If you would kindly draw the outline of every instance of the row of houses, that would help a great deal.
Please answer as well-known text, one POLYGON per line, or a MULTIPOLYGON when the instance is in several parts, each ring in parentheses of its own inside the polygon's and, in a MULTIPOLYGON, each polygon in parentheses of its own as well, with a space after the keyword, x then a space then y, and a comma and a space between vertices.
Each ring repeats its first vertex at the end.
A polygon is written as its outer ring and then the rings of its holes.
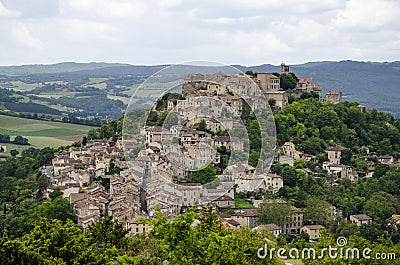
MULTIPOLYGON (((111 215, 134 231, 146 228, 138 220, 143 216, 140 207, 139 189, 138 184, 140 172, 130 171, 124 157, 124 152, 122 148, 124 144, 122 141, 118 141, 115 146, 110 146, 109 142, 93 140, 88 142, 87 145, 80 147, 71 147, 67 150, 58 152, 52 161, 53 175, 52 182, 47 194, 57 189, 63 193, 63 197, 69 199, 74 206, 74 211, 78 218, 78 224, 85 228, 91 223, 105 216, 111 215), (119 174, 109 171, 114 168, 119 168, 119 174), (101 181, 110 183, 108 187, 99 184, 101 181)), ((132 141, 126 144, 132 144, 132 141)))

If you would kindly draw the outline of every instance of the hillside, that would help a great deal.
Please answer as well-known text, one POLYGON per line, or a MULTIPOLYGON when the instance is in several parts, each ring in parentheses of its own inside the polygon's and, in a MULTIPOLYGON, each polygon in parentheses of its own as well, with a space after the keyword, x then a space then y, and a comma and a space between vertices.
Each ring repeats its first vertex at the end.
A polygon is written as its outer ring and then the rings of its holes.
POLYGON ((26 75, 39 74, 48 73, 46 74, 55 73, 74 72, 78 71, 93 70, 110 67, 127 66, 126 64, 121 64, 115 63, 117 64, 107 63, 84 63, 68 62, 59 63, 48 65, 33 65, 11 66, 0 66, 0 73, 6 75, 26 75))
MULTIPOLYGON (((399 117, 400 113, 400 107, 398 103, 400 99, 398 92, 400 89, 400 62, 381 63, 348 61, 341 61, 339 62, 313 62, 291 66, 291 71, 295 73, 299 77, 312 77, 314 81, 322 86, 324 94, 330 90, 339 89, 343 90, 344 100, 349 101, 356 101, 370 108, 375 108, 393 115, 399 117)), ((251 70, 256 72, 265 71, 273 72, 280 71, 280 67, 269 65, 262 65, 260 66, 243 67, 237 66, 243 71, 251 70)))
MULTIPOLYGON (((25 102, 31 100, 35 103, 49 106, 57 110, 87 117, 103 119, 116 119, 121 115, 130 97, 136 89, 146 78, 162 69, 166 65, 150 66, 143 66, 124 64, 92 63, 71 63, 48 65, 5 66, 0 68, 0 88, 6 88, 18 91, 25 97, 25 102), (91 104, 98 101, 102 104, 91 104)), ((359 102, 369 108, 374 108, 391 114, 396 117, 400 117, 400 107, 397 103, 400 99, 398 93, 400 81, 400 62, 387 62, 383 63, 369 62, 343 61, 337 62, 323 61, 325 62, 312 62, 290 66, 291 70, 299 77, 312 77, 314 81, 322 86, 324 93, 334 89, 342 89, 345 100, 359 102)), ((265 71, 270 72, 280 71, 280 66, 266 64, 256 66, 249 66, 233 65, 243 71, 251 70, 255 72, 265 71)), ((137 100, 146 100, 147 95, 140 95, 137 100)))

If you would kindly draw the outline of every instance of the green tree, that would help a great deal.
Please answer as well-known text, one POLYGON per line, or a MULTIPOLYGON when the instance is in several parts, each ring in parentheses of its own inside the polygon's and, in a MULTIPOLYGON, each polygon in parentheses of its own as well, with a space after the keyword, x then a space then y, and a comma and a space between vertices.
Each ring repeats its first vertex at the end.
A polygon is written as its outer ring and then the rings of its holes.
POLYGON ((10 151, 10 155, 15 158, 19 153, 19 151, 18 151, 14 149, 10 151))
POLYGON ((206 131, 207 129, 207 125, 205 120, 203 118, 195 127, 195 129, 202 131, 206 131))
POLYGON ((322 107, 316 114, 315 112, 315 117, 314 121, 316 126, 319 128, 321 128, 325 126, 330 126, 333 128, 338 127, 336 126, 340 125, 340 120, 336 112, 328 107, 322 107))
POLYGON ((294 163, 294 167, 297 169, 302 169, 306 167, 306 163, 304 159, 296 159, 294 163))
POLYGON ((296 171, 294 167, 289 166, 285 165, 280 174, 282 176, 284 183, 284 185, 286 185, 292 188, 295 187, 297 182, 296 171))
POLYGON ((56 156, 54 155, 55 151, 55 150, 49 147, 48 147, 41 149, 36 157, 35 162, 35 167, 39 167, 47 165, 51 165, 52 159, 56 156))
POLYGON ((10 141, 10 136, 8 135, 0 134, 0 143, 9 143, 10 141))
POLYGON ((300 169, 296 169, 296 186, 303 190, 307 189, 308 185, 308 177, 306 173, 302 170, 300 169))
POLYGON ((95 244, 98 248, 103 249, 111 248, 115 246, 115 247, 120 248, 126 243, 125 236, 129 233, 129 229, 125 229, 123 224, 114 219, 111 215, 101 219, 90 225, 89 226, 88 232, 91 244, 95 244))
POLYGON ((245 73, 245 74, 250 76, 257 77, 257 73, 250 70, 247 70, 245 73))
POLYGON ((210 182, 216 179, 217 168, 213 165, 211 164, 199 170, 195 170, 190 172, 188 182, 205 184, 210 182))
POLYGON ((106 260, 103 253, 98 250, 95 246, 91 244, 85 232, 71 221, 69 220, 64 224, 59 220, 55 220, 49 221, 45 219, 41 219, 35 226, 32 232, 24 237, 22 241, 23 250, 21 252, 28 256, 36 256, 40 259, 46 261, 44 264, 105 264, 106 260))
POLYGON ((38 218, 42 217, 50 219, 57 219, 62 221, 65 222, 70 219, 71 220, 76 220, 76 217, 74 213, 73 206, 68 200, 61 197, 58 197, 52 200, 48 199, 44 201, 38 206, 37 210, 37 214, 38 218))
POLYGON ((316 224, 320 224, 326 226, 331 225, 334 220, 333 219, 332 210, 331 205, 327 202, 318 198, 313 197, 308 199, 305 201, 306 206, 304 210, 304 216, 303 220, 307 223, 316 224))
POLYGON ((297 81, 293 74, 289 73, 281 73, 280 76, 280 85, 283 90, 288 90, 296 88, 297 84, 297 81))
POLYGON ((349 149, 345 149, 341 151, 341 154, 340 163, 346 165, 350 165, 350 162, 353 155, 353 152, 349 149))
POLYGON ((373 176, 373 177, 378 178, 382 177, 383 176, 387 173, 390 168, 390 166, 385 164, 378 164, 375 166, 375 170, 373 176))
POLYGON ((378 218, 382 221, 387 219, 387 218, 391 217, 391 215, 399 210, 399 202, 398 198, 397 198, 392 195, 382 191, 372 194, 371 198, 365 203, 364 211, 367 214, 374 219, 378 218))
POLYGON ((261 224, 275 224, 281 226, 279 227, 283 227, 290 222, 290 218, 293 214, 293 211, 287 203, 275 202, 266 202, 262 203, 257 211, 258 215, 258 219, 261 224))
POLYGON ((14 144, 21 145, 29 145, 28 139, 21 136, 16 136, 14 140, 13 141, 14 144))
POLYGON ((271 106, 269 107, 274 107, 276 104, 276 100, 272 98, 270 99, 268 99, 268 104, 271 106))
POLYGON ((156 124, 157 122, 159 117, 158 116, 157 112, 153 111, 150 111, 148 116, 147 118, 146 125, 151 126, 157 125, 156 124))
POLYGON ((56 188, 49 194, 49 198, 52 200, 55 200, 57 198, 62 197, 63 194, 61 190, 58 187, 56 188))
POLYGON ((83 136, 83 137, 81 142, 83 147, 84 146, 86 145, 88 141, 88 137, 87 136, 83 136))
POLYGON ((28 157, 35 158, 38 154, 40 151, 40 149, 35 149, 37 148, 30 147, 30 148, 23 150, 21 155, 23 156, 21 157, 28 157))
MULTIPOLYGON (((198 214, 194 208, 189 208, 186 213, 171 221, 161 215, 160 211, 157 212, 157 218, 150 221, 150 223, 154 228, 148 236, 149 239, 153 238, 157 239, 160 245, 163 246, 161 253, 159 253, 159 263, 165 260, 170 264, 257 264, 261 261, 257 256, 257 251, 264 243, 266 237, 269 241, 269 246, 276 246, 275 239, 273 235, 268 231, 263 230, 255 231, 245 228, 238 231, 228 229, 221 223, 221 219, 209 208, 204 209, 198 214)), ((264 264, 277 264, 278 260, 274 257, 272 260, 266 259, 261 262, 264 264)))
POLYGON ((385 155, 391 154, 393 152, 392 145, 390 139, 386 138, 384 138, 379 142, 379 146, 378 150, 380 154, 385 155))

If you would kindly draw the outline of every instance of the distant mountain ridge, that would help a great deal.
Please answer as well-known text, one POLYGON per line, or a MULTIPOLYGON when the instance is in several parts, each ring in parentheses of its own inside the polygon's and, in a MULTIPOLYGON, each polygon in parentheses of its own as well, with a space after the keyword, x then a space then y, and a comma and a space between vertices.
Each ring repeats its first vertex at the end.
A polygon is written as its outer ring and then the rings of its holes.
MULTIPOLYGON (((348 61, 331 61, 311 62, 290 66, 290 70, 295 73, 298 77, 312 77, 314 81, 322 86, 324 93, 334 89, 341 89, 346 101, 357 101, 369 108, 375 108, 379 110, 387 112, 395 116, 400 117, 400 74, 400 61, 377 63, 379 62, 363 62, 346 60, 348 61)), ((79 76, 108 77, 118 75, 150 75, 155 73, 168 65, 159 65, 145 66, 114 63, 85 63, 66 62, 48 65, 0 66, 0 75, 27 75, 32 76, 44 74, 64 74, 69 77, 79 76)), ((232 65, 244 72, 248 70, 255 72, 267 71, 268 72, 280 72, 280 66, 276 66, 269 64, 254 66, 250 66, 232 65)))

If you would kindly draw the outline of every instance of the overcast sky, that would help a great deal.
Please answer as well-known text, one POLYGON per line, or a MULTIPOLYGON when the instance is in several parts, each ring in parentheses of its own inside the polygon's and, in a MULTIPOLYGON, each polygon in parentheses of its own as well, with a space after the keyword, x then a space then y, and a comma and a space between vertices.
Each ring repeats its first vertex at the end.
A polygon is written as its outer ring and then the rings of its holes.
POLYGON ((135 64, 163 64, 197 60, 208 60, 231 64, 256 65, 264 63, 279 64, 283 61, 289 64, 301 63, 311 61, 334 60, 391 61, 400 60, 400 0, 202 0, 30 0, 0 0, 0 65, 44 63, 53 63, 65 61, 90 62, 90 61, 121 62, 135 64))

